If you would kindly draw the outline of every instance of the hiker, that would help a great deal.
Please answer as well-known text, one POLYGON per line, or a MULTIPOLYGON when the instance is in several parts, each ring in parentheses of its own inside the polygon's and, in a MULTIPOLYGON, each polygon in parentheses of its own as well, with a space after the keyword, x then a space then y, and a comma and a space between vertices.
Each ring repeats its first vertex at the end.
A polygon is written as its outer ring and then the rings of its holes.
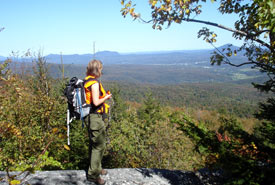
POLYGON ((101 61, 97 60, 93 60, 88 63, 84 87, 86 96, 86 100, 87 104, 91 104, 91 110, 89 116, 86 117, 86 121, 88 129, 89 137, 89 152, 90 162, 87 175, 87 180, 94 182, 97 184, 105 184, 105 180, 99 177, 102 175, 106 175, 107 171, 102 168, 101 163, 102 159, 106 146, 106 134, 107 120, 106 116, 108 112, 109 105, 104 102, 112 97, 112 94, 107 94, 99 80, 100 76, 101 78, 103 66, 101 61), (104 119, 106 120, 104 123, 104 119))

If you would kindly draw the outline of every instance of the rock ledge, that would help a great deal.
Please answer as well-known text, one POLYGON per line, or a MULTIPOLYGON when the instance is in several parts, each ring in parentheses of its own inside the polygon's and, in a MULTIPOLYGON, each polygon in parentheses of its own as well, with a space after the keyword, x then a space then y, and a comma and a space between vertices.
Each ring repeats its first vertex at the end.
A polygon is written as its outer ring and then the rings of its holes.
MULTIPOLYGON (((157 169, 133 168, 119 168, 115 169, 107 169, 108 173, 106 176, 101 177, 106 180, 106 185, 193 185, 216 184, 221 184, 217 182, 210 182, 209 177, 206 178, 205 175, 209 176, 209 173, 204 173, 203 171, 196 172, 196 173, 188 171, 172 170, 157 169)), ((79 185, 90 184, 95 184, 86 180, 86 172, 83 170, 62 170, 60 171, 38 171, 34 174, 28 175, 22 182, 22 184, 39 185, 79 185)), ((0 171, 0 179, 3 178, 0 182, 1 185, 8 184, 7 179, 6 172, 0 171)), ((17 180, 23 179, 27 172, 16 177, 17 180)), ((10 175, 18 175, 20 172, 10 172, 10 175)), ((220 174, 211 173, 211 176, 220 176, 220 174)))

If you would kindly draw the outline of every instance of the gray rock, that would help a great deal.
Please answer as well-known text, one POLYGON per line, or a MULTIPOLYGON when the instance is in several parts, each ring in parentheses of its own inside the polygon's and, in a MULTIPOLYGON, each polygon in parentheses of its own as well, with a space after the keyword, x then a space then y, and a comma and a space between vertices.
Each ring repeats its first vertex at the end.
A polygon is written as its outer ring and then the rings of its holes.
MULTIPOLYGON (((198 185, 209 184, 205 178, 201 178, 202 174, 199 172, 195 173, 188 171, 156 169, 135 168, 125 168, 121 169, 117 168, 118 169, 107 169, 108 174, 101 177, 106 181, 106 185, 198 185)), ((91 185, 95 184, 86 180, 86 172, 83 170, 63 170, 61 171, 37 171, 33 174, 27 175, 27 171, 18 176, 19 172, 10 172, 10 176, 16 175, 15 179, 21 180, 21 184, 40 185, 78 185, 91 184, 91 185)), ((3 178, 0 182, 1 185, 8 184, 6 172, 0 171, 0 179, 3 178)))

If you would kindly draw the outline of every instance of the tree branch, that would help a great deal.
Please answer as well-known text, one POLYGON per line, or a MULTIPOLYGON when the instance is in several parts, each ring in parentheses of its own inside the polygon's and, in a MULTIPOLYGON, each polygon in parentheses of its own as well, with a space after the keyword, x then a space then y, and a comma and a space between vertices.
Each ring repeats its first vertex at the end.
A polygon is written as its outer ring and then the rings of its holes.
MULTIPOLYGON (((249 37, 250 35, 247 33, 239 30, 235 30, 231 28, 224 26, 220 24, 215 23, 207 21, 198 20, 194 19, 184 18, 181 20, 188 22, 193 22, 209 25, 223 29, 234 33, 237 33, 243 36, 249 37)), ((255 38, 250 38, 250 39, 255 41, 259 43, 268 48, 270 48, 270 45, 263 41, 259 39, 255 38)))
MULTIPOLYGON (((252 37, 263 33, 268 31, 270 30, 264 30, 259 32, 259 33, 252 35, 247 33, 240 30, 235 30, 231 28, 220 24, 207 21, 200 20, 187 18, 182 18, 182 21, 191 22, 199 23, 209 25, 223 29, 231 32, 239 34, 243 36, 249 37, 250 39, 255 41, 266 47, 270 49, 270 45, 262 40, 257 38, 254 38, 252 37)), ((155 21, 153 19, 148 21, 146 21, 139 16, 137 17, 135 17, 135 19, 137 18, 143 22, 146 23, 150 23, 155 21)), ((159 21, 158 19, 157 23, 159 21)))
POLYGON ((221 55, 227 60, 223 62, 226 62, 224 63, 235 67, 240 67, 244 65, 250 64, 254 64, 256 63, 252 61, 250 62, 245 62, 237 65, 230 62, 230 61, 227 56, 224 55, 214 44, 210 42, 210 43, 220 54, 221 55))
POLYGON ((244 65, 250 64, 254 64, 254 62, 245 62, 238 65, 234 64, 230 62, 226 62, 226 64, 236 67, 240 67, 244 65))

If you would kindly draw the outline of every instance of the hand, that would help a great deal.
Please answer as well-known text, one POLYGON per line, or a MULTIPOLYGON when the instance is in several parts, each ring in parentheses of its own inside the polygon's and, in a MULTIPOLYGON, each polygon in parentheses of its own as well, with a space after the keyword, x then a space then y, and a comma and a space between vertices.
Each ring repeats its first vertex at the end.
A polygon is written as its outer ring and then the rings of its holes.
POLYGON ((110 99, 112 96, 112 94, 108 94, 105 96, 106 100, 110 99))

